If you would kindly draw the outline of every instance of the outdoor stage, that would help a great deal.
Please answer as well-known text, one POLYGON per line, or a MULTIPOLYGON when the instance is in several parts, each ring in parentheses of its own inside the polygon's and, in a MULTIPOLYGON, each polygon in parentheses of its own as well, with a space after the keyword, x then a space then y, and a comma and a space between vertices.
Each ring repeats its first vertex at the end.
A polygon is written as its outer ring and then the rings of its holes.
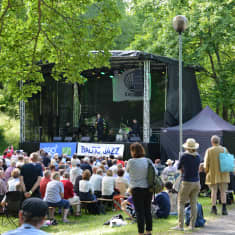
MULTIPOLYGON (((39 149, 40 143, 54 143, 55 137, 64 138, 69 138, 81 143, 83 137, 90 137, 91 141, 94 141, 95 118, 97 113, 100 113, 105 122, 105 128, 107 136, 111 135, 115 137, 119 134, 119 130, 130 126, 131 121, 134 119, 138 120, 141 132, 141 141, 143 142, 150 157, 154 158, 161 155, 159 132, 163 127, 178 125, 178 61, 174 59, 151 54, 139 51, 110 51, 110 67, 95 68, 81 73, 87 80, 84 84, 71 83, 67 83, 65 78, 60 81, 56 81, 52 76, 52 72, 53 64, 42 64, 41 67, 44 79, 42 86, 41 92, 32 96, 26 103, 20 101, 20 147, 29 153, 39 149)), ((183 69, 183 89, 184 93, 183 114, 183 122, 189 120, 201 110, 201 102, 196 80, 195 71, 198 69, 194 66, 185 66, 183 69)), ((124 142, 124 158, 129 159, 129 142, 124 142)))

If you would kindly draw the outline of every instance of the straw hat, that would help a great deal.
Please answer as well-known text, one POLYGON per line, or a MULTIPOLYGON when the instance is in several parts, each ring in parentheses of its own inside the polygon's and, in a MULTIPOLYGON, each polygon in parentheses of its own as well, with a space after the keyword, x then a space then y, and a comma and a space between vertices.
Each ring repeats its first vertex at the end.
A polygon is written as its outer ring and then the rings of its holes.
POLYGON ((167 165, 175 163, 174 162, 174 161, 170 159, 169 158, 166 162, 167 165))
POLYGON ((194 140, 196 139, 190 138, 189 137, 183 145, 182 144, 183 148, 188 149, 198 149, 199 148, 199 144, 194 140))

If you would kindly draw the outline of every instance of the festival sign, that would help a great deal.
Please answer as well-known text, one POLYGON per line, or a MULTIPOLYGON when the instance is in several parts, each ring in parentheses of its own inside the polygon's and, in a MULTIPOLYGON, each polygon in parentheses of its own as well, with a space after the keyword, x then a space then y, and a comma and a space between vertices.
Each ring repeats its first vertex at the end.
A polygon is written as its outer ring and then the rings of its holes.
POLYGON ((113 89, 113 101, 115 102, 128 101, 138 101, 143 100, 144 82, 144 73, 142 69, 129 69, 121 74, 117 75, 112 79, 113 89))
POLYGON ((90 143, 78 143, 77 150, 77 154, 80 156, 107 156, 114 155, 115 157, 119 156, 123 156, 124 150, 124 145, 122 144, 108 144, 90 143))
POLYGON ((64 154, 70 157, 76 152, 77 143, 73 142, 68 143, 64 142, 53 142, 49 143, 40 143, 40 149, 42 149, 46 152, 54 156, 55 153, 58 153, 59 155, 64 154))

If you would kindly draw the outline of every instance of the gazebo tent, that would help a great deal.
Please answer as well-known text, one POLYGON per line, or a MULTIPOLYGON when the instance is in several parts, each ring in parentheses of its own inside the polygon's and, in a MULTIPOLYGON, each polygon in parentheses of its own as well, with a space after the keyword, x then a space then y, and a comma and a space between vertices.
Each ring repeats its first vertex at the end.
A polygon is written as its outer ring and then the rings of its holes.
MULTIPOLYGON (((204 155, 207 148, 211 146, 210 139, 212 135, 218 135, 221 139, 222 144, 228 148, 231 153, 235 154, 235 126, 227 122, 221 118, 207 106, 203 110, 190 120, 183 124, 183 138, 184 142, 187 138, 195 138, 200 145, 199 149, 198 151, 200 155, 202 160, 204 159, 204 155)), ((160 136, 161 146, 162 160, 169 158, 174 159, 178 159, 179 153, 179 126, 174 126, 176 127, 172 127, 166 128, 161 130, 160 136)))

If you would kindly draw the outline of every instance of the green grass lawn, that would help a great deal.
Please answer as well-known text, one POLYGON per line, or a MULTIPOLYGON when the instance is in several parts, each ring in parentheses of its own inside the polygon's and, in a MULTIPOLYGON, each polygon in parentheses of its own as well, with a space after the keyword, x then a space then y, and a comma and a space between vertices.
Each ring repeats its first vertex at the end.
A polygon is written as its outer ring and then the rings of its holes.
MULTIPOLYGON (((120 213, 121 212, 109 212, 105 215, 86 215, 84 214, 80 217, 68 217, 74 223, 70 224, 65 224, 61 223, 61 217, 57 217, 59 225, 55 226, 51 226, 42 230, 44 230, 51 234, 75 235, 137 235, 137 224, 129 224, 125 226, 121 227, 116 227, 112 228, 108 226, 104 226, 103 223, 110 219, 111 217, 120 213)), ((177 225, 177 216, 171 216, 167 219, 153 219, 153 234, 184 234, 181 232, 169 231, 170 228, 177 225)), ((211 220, 217 217, 210 215, 210 198, 200 197, 199 201, 203 206, 204 216, 206 220, 211 220)), ((7 226, 0 226, 0 233, 14 229, 14 227, 9 225, 7 226)), ((221 209, 221 205, 218 205, 218 212, 220 213, 221 209)), ((122 213, 125 219, 127 216, 122 213)), ((233 207, 235 206, 229 206, 228 209, 233 207)))

